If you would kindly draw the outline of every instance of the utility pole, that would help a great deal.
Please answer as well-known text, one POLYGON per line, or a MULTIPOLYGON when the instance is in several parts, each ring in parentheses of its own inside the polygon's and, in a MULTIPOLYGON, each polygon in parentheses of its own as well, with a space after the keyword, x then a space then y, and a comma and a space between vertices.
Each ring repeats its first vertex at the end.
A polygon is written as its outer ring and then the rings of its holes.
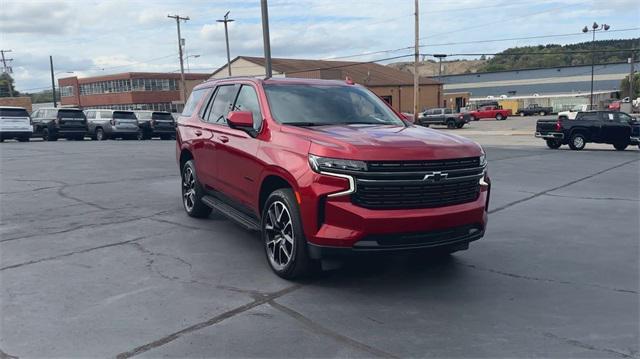
POLYGON ((181 83, 183 98, 183 103, 186 103, 187 99, 187 93, 185 80, 183 55, 182 40, 180 26, 180 20, 186 21, 191 19, 188 17, 182 17, 177 14, 175 15, 168 15, 168 18, 172 18, 176 20, 178 40, 179 56, 180 63, 181 83))
POLYGON ((419 0, 415 0, 415 38, 414 61, 414 106, 413 110, 414 120, 417 120, 418 116, 419 108, 419 75, 418 71, 419 53, 419 0))
POLYGON ((224 19, 220 20, 215 20, 218 22, 222 22, 224 23, 225 33, 226 46, 227 58, 227 62, 228 76, 232 76, 230 64, 230 52, 229 45, 228 28, 227 24, 228 22, 232 22, 235 20, 231 19, 228 19, 228 14, 229 16, 230 11, 226 11, 228 12, 224 15, 224 19))
POLYGON ((262 21, 263 33, 264 50, 265 58, 265 70, 267 79, 272 77, 272 70, 270 42, 269 30, 268 13, 268 9, 267 0, 261 0, 262 21))
POLYGON ((632 109, 633 107, 634 91, 634 82, 635 78, 634 73, 635 73, 634 58, 634 53, 632 50, 629 60, 630 65, 629 86, 629 99, 631 106, 632 109))
POLYGON ((57 106, 56 96, 55 79, 53 64, 52 56, 50 54, 50 65, 51 79, 52 89, 52 93, 53 105, 55 109, 57 106))
MULTIPOLYGON (((3 66, 3 73, 11 74, 12 70, 11 66, 8 66, 7 63, 13 61, 13 59, 5 58, 5 53, 12 52, 12 50, 0 50, 3 66)), ((8 91, 10 97, 13 97, 13 92, 12 85, 10 81, 7 81, 8 91)))

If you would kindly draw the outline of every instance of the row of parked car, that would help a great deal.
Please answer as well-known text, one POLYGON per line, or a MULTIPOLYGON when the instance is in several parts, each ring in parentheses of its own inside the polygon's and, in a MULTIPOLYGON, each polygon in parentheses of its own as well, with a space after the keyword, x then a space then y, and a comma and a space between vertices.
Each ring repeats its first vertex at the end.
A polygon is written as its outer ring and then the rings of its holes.
POLYGON ((428 109, 418 114, 418 119, 414 122, 416 124, 428 127, 430 125, 446 125, 449 129, 462 128, 466 124, 472 121, 477 121, 481 119, 487 119, 494 118, 497 120, 505 120, 512 115, 511 109, 504 109, 499 106, 489 105, 491 106, 483 106, 478 109, 460 112, 455 112, 451 109, 447 108, 440 108, 428 109))
POLYGON ((28 141, 33 137, 40 137, 46 141, 55 141, 62 137, 71 140, 82 140, 86 137, 99 141, 109 139, 135 139, 142 140, 158 137, 164 140, 175 138, 175 120, 169 112, 159 111, 136 111, 97 109, 82 110, 75 108, 42 108, 35 111, 30 115, 25 108, 2 106, 0 110, 0 141, 7 139, 15 139, 22 142, 28 141))

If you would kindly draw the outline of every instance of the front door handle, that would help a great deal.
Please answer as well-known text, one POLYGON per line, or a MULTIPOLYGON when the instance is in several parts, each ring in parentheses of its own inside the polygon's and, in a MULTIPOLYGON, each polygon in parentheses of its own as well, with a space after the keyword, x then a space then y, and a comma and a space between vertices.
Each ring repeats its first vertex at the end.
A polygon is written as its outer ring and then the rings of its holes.
POLYGON ((200 130, 195 130, 194 133, 196 136, 200 136, 202 135, 202 131, 200 130))
POLYGON ((219 136, 220 141, 224 143, 227 143, 229 140, 230 139, 226 136, 219 136))

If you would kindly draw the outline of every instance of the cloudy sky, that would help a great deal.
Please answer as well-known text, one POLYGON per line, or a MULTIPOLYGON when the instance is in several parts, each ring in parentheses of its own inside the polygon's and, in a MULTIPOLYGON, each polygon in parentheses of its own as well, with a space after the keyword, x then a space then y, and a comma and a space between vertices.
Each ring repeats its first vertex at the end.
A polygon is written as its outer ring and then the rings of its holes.
MULTIPOLYGON (((223 25, 214 21, 230 10, 230 17, 236 20, 229 27, 232 57, 239 55, 262 55, 261 14, 259 0, 159 0, 109 0, 101 1, 79 0, 36 1, 30 0, 0 0, 0 47, 12 50, 14 76, 18 91, 38 92, 50 85, 48 55, 53 55, 56 77, 70 76, 71 71, 80 76, 96 75, 132 71, 178 71, 177 40, 175 21, 167 18, 168 13, 189 16, 191 20, 181 25, 188 55, 201 55, 188 58, 191 72, 211 72, 226 62, 223 25)), ((420 0, 422 53, 493 53, 512 46, 553 43, 564 44, 590 40, 590 36, 580 33, 581 27, 594 21, 611 24, 611 31, 597 34, 598 39, 640 37, 640 4, 635 0, 420 0), (532 36, 549 36, 535 39, 503 40, 532 36)), ((269 0, 270 27, 273 57, 309 58, 325 59, 338 57, 350 60, 374 60, 410 54, 412 50, 387 51, 413 46, 413 0, 269 0)))

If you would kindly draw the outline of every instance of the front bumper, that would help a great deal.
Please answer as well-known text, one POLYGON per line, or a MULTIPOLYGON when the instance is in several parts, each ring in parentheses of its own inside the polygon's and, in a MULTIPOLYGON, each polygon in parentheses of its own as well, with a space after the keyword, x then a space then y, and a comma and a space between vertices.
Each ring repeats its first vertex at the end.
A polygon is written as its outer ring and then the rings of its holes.
POLYGON ((564 135, 563 133, 555 132, 550 132, 546 133, 536 132, 535 135, 536 138, 551 139, 564 139, 564 135))
POLYGON ((345 251, 349 252, 394 251, 448 246, 467 243, 481 238, 484 234, 487 222, 487 209, 490 192, 490 180, 486 177, 487 183, 480 186, 480 194, 476 200, 461 204, 430 208, 404 209, 369 209, 353 204, 349 195, 333 197, 327 195, 348 187, 347 180, 314 174, 315 181, 308 187, 300 190, 301 199, 300 206, 304 230, 313 255, 322 255, 326 252, 345 251))

